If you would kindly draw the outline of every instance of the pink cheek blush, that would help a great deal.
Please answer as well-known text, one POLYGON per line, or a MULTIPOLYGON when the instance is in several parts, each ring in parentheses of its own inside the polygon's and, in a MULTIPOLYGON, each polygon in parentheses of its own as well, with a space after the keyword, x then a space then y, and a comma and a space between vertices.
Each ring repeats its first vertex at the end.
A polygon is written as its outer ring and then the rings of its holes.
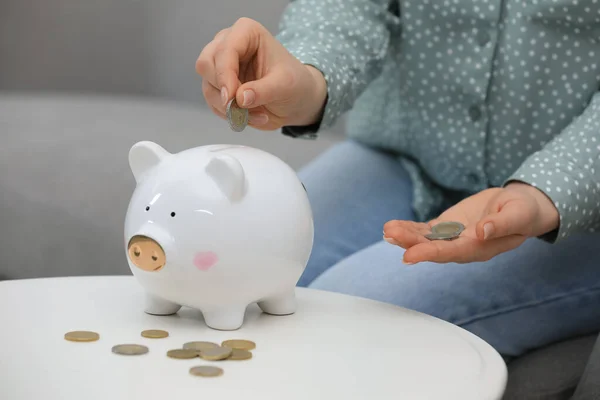
POLYGON ((212 252, 200 252, 195 255, 193 262, 198 269, 202 271, 206 271, 216 264, 218 260, 218 256, 212 252))

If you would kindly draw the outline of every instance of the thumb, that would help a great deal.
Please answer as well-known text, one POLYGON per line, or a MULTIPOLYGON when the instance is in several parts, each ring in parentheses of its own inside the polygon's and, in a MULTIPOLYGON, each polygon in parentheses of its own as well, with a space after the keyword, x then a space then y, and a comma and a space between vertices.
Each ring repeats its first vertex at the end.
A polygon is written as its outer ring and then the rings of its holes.
POLYGON ((516 199, 496 199, 489 209, 490 213, 479 221, 476 226, 476 234, 478 239, 483 240, 487 240, 514 235, 523 235, 527 236, 532 229, 533 220, 532 222, 533 212, 523 201, 516 199))
POLYGON ((291 84, 287 84, 293 80, 290 77, 291 72, 283 68, 278 68, 271 71, 260 79, 247 82, 240 86, 236 94, 236 102, 245 108, 264 106, 282 98, 291 90, 291 84))

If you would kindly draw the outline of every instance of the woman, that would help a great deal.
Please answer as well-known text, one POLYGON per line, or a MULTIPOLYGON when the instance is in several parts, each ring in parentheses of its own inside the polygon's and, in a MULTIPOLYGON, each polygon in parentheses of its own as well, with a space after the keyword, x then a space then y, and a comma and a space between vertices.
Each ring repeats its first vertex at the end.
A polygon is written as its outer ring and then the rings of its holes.
POLYGON ((538 346, 600 329, 600 265, 595 257, 600 223, 600 6, 599 0, 478 1, 376 0, 295 0, 286 9, 277 38, 254 20, 242 19, 218 33, 200 54, 195 68, 202 77, 204 97, 215 113, 224 117, 226 103, 233 98, 251 113, 250 125, 263 130, 281 129, 285 135, 315 139, 319 131, 329 127, 348 110, 348 140, 332 148, 299 172, 308 191, 315 215, 315 246, 299 285, 371 298, 430 314, 458 325, 483 338, 506 357, 518 356, 538 346), (458 221, 466 226, 459 238, 449 241, 429 240, 426 236, 439 221, 458 221))

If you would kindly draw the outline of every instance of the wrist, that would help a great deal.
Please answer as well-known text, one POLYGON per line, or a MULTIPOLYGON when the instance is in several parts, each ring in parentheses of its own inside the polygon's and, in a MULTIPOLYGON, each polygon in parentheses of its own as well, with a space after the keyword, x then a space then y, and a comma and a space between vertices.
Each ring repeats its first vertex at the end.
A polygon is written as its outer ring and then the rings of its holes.
POLYGON ((307 117, 306 122, 302 125, 311 125, 316 123, 322 118, 327 99, 328 92, 327 89, 327 83, 323 74, 316 68, 311 65, 305 65, 305 67, 309 73, 311 80, 309 99, 308 103, 310 107, 306 116, 307 117))
POLYGON ((522 182, 510 182, 504 189, 517 191, 521 193, 526 194, 532 197, 537 205, 538 212, 534 221, 532 236, 536 237, 546 234, 555 230, 559 227, 560 217, 558 210, 550 198, 543 192, 537 188, 529 184, 522 182))

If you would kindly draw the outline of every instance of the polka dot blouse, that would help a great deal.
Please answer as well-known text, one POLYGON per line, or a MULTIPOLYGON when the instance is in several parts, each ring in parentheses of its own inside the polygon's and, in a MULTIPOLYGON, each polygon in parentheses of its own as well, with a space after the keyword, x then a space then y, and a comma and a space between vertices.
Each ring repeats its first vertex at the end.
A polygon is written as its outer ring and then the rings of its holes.
POLYGON ((328 99, 322 121, 313 127, 285 127, 282 132, 293 137, 316 138, 320 130, 328 128, 348 110, 347 135, 366 144, 394 151, 411 175, 414 185, 413 207, 421 221, 431 218, 441 211, 448 192, 472 193, 518 180, 535 186, 552 199, 560 214, 560 228, 550 240, 559 240, 573 233, 596 231, 600 225, 600 0, 293 0, 285 10, 277 37, 293 55, 323 72, 328 85, 328 99))

